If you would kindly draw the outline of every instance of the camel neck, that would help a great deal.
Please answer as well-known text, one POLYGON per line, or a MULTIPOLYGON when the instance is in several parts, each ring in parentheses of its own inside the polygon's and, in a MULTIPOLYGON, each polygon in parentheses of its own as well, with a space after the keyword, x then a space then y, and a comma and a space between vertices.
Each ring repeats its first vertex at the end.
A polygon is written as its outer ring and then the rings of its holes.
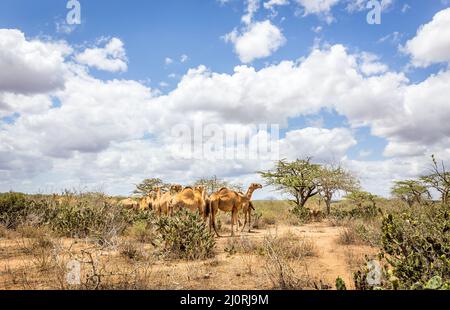
POLYGON ((249 200, 250 198, 251 200, 254 190, 253 188, 249 188, 247 192, 246 196, 249 200))
POLYGON ((161 196, 161 188, 158 188, 157 191, 157 198, 159 199, 161 196))

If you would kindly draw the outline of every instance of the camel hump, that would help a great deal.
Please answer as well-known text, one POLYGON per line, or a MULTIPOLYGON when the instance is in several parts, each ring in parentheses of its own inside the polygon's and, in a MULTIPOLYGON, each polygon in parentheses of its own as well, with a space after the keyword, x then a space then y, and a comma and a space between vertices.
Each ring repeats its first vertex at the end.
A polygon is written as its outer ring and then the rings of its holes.
POLYGON ((218 193, 229 192, 230 190, 228 188, 225 187, 221 188, 218 192, 218 193))

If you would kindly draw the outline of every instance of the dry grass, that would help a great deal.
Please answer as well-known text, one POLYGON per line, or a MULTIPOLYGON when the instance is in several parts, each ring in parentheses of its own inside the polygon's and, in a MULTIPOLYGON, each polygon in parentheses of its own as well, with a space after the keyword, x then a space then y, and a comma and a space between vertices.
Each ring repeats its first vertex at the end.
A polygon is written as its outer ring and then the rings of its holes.
MULTIPOLYGON (((239 238, 216 238, 215 256, 192 261, 181 257, 169 259, 161 254, 163 245, 155 235, 155 227, 147 220, 140 217, 132 222, 122 234, 113 229, 114 235, 110 242, 97 242, 101 236, 88 236, 81 238, 71 238, 71 235, 57 235, 44 228, 37 228, 30 223, 20 226, 14 231, 0 227, 0 267, 0 285, 0 289, 123 289, 127 290, 140 289, 329 289, 330 285, 324 282, 331 280, 323 276, 328 270, 319 263, 324 254, 315 238, 321 238, 322 227, 304 226, 289 212, 290 204, 286 202, 274 201, 255 202, 256 211, 253 215, 253 233, 243 232, 239 238), (81 282, 78 286, 67 284, 68 264, 71 260, 81 263, 81 282)), ((218 223, 223 235, 230 234, 230 215, 220 212, 218 218, 218 223)), ((345 256, 341 253, 341 261, 345 259, 350 267, 355 266, 359 257, 359 251, 345 256)), ((314 210, 322 209, 313 201, 308 207, 314 210)), ((336 241, 337 233, 324 236, 336 241)), ((335 252, 339 252, 344 247, 338 244, 335 252)))
POLYGON ((353 245, 362 244, 362 241, 360 237, 353 227, 345 227, 347 228, 342 228, 342 229, 339 236, 339 244, 344 245, 353 245))

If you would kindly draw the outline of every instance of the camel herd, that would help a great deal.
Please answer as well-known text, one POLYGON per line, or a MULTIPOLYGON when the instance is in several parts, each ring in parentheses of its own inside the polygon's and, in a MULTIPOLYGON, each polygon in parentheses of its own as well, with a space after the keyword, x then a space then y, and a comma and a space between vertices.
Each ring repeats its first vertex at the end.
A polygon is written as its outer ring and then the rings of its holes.
POLYGON ((242 232, 248 223, 249 231, 251 230, 251 212, 254 208, 252 202, 252 196, 255 190, 263 188, 261 184, 252 183, 246 193, 234 191, 228 188, 222 188, 218 191, 208 196, 205 187, 201 186, 184 188, 180 185, 172 185, 168 191, 163 193, 162 188, 157 188, 150 194, 144 197, 138 202, 132 199, 126 199, 121 201, 123 207, 144 210, 151 209, 158 215, 172 216, 179 210, 186 209, 192 212, 198 212, 205 222, 209 219, 209 225, 210 231, 214 230, 217 236, 220 237, 216 227, 216 217, 219 210, 227 213, 231 213, 231 236, 234 236, 234 224, 239 231, 238 215, 241 211, 245 217, 245 221, 242 232))

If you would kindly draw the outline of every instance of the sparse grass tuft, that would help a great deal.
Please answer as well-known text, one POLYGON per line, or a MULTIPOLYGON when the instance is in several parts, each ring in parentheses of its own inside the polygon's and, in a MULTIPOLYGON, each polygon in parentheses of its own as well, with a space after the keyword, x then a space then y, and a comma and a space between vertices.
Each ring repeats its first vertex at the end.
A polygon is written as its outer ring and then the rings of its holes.
POLYGON ((139 261, 144 259, 145 257, 144 253, 142 251, 134 242, 127 241, 120 245, 120 254, 124 257, 130 260, 139 261))

